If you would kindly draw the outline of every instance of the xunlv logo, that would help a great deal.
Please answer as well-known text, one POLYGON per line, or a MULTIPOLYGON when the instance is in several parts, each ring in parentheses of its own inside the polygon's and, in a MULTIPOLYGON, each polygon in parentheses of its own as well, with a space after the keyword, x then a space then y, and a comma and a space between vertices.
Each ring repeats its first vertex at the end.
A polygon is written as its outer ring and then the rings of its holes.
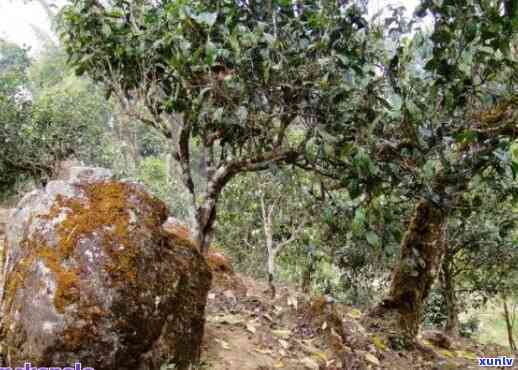
POLYGON ((500 356, 502 357, 488 358, 479 358, 479 366, 486 367, 493 367, 500 366, 509 367, 513 366, 514 358, 508 358, 504 356, 500 356))

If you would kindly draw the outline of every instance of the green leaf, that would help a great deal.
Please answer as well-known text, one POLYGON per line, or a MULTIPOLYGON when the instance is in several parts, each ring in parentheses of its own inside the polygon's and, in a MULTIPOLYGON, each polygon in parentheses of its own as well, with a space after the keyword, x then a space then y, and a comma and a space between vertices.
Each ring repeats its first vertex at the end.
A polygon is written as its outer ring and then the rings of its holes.
POLYGON ((476 141, 477 137, 477 133, 473 131, 469 130, 466 130, 462 132, 454 135, 453 136, 457 143, 471 143, 476 141))
POLYGON ((401 117, 402 100, 400 96, 394 94, 390 99, 391 104, 391 109, 389 112, 389 116, 392 118, 397 119, 401 117))
POLYGON ((355 178, 353 179, 351 179, 348 184, 348 188, 349 196, 352 198, 350 199, 354 199, 361 195, 361 189, 359 183, 359 181, 355 178))
POLYGON ((366 217, 365 210, 362 208, 358 208, 355 213, 354 222, 358 224, 363 225, 365 224, 366 217))
POLYGON ((242 106, 240 106, 236 114, 240 122, 245 122, 248 116, 248 111, 246 107, 242 106))
POLYGON ((366 233, 366 239, 369 244, 375 247, 378 247, 380 244, 380 239, 376 233, 371 230, 366 233))
POLYGON ((110 26, 105 23, 104 23, 102 27, 102 32, 104 35, 105 36, 110 36, 112 32, 111 28, 110 27, 110 26))
POLYGON ((222 120, 224 110, 221 106, 220 108, 216 109, 214 113, 213 114, 213 120, 216 122, 221 122, 222 120))
POLYGON ((518 170, 518 162, 512 161, 511 164, 511 168, 513 175, 513 179, 515 179, 517 178, 518 170))
POLYGON ((196 22, 201 24, 205 24, 211 27, 215 24, 218 16, 218 12, 211 13, 205 12, 197 15, 192 15, 192 17, 196 22))
POLYGON ((207 40, 205 51, 206 54, 205 59, 205 63, 210 66, 211 66, 215 63, 216 57, 216 53, 217 51, 215 45, 209 40, 208 42, 207 40))
POLYGON ((423 168, 423 170, 424 174, 427 179, 431 179, 434 177, 435 173, 436 166, 438 162, 437 160, 428 160, 425 164, 423 168))

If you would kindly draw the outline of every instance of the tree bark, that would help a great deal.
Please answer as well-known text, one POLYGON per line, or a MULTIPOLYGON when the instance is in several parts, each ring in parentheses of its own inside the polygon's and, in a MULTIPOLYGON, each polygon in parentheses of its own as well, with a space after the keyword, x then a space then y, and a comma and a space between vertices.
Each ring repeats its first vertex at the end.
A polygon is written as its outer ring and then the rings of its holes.
POLYGON ((199 207, 195 211, 195 223, 194 238, 201 253, 205 255, 207 254, 211 243, 214 231, 214 225, 216 217, 216 200, 215 199, 211 200, 207 200, 199 207))
POLYGON ((515 343, 513 335, 513 324, 507 303, 506 297, 503 297, 504 319, 505 317, 509 346, 512 352, 515 352, 517 349, 516 343, 515 343))
POLYGON ((275 255, 274 251, 269 250, 268 253, 268 281, 270 292, 271 299, 273 299, 276 297, 275 276, 275 265, 274 258, 275 260, 275 255))
POLYGON ((437 273, 445 250, 442 235, 443 228, 447 215, 436 205, 430 201, 424 199, 417 202, 411 222, 401 243, 401 249, 399 261, 394 270, 390 289, 385 299, 368 312, 364 320, 368 326, 388 326, 397 331, 408 344, 414 341, 420 324, 422 307, 428 295, 437 273))
POLYGON ((458 331, 458 316, 457 299, 455 291, 455 283, 452 268, 453 258, 454 256, 448 251, 447 251, 441 266, 441 273, 440 277, 444 300, 446 305, 447 313, 447 319, 444 330, 449 335, 457 335, 458 331))
MULTIPOLYGON (((272 299, 274 299, 276 295, 276 290, 274 281, 275 279, 275 258, 277 250, 274 247, 272 226, 271 213, 269 213, 266 219, 263 220, 264 224, 264 228, 266 240, 267 254, 267 267, 268 279, 269 287, 272 299)), ((264 211, 264 205, 263 208, 264 211)))
POLYGON ((272 215, 274 208, 273 204, 267 208, 265 204, 264 194, 260 198, 261 204, 262 215, 263 223, 263 227, 265 236, 267 255, 267 267, 268 281, 271 299, 274 299, 276 295, 275 278, 275 259, 277 252, 277 250, 274 245, 273 234, 273 226, 272 215))
POLYGON ((136 140, 136 136, 134 131, 131 127, 131 121, 129 116, 124 113, 123 107, 117 106, 118 116, 115 128, 118 142, 121 148, 121 153, 123 158, 124 166, 123 170, 127 173, 134 174, 136 170, 138 161, 139 161, 138 144, 136 140))
POLYGON ((312 257, 308 263, 305 270, 303 274, 302 285, 302 289, 303 293, 308 294, 311 292, 311 285, 313 274, 315 273, 316 269, 316 262, 313 257, 312 257))

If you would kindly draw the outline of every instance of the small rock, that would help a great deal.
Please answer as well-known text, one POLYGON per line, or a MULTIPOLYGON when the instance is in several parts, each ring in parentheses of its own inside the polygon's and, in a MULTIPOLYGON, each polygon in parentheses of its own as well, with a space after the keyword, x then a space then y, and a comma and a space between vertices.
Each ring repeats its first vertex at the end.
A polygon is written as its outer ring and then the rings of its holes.
POLYGON ((447 349, 451 349, 452 347, 452 343, 450 338, 444 333, 438 330, 430 330, 423 332, 421 336, 423 339, 428 341, 435 346, 441 348, 447 349))

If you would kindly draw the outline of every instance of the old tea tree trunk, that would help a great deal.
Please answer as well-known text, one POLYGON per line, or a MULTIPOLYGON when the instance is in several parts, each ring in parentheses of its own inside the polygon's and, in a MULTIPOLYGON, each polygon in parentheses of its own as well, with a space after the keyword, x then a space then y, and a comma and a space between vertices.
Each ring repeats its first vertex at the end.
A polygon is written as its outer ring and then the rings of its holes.
POLYGON ((412 344, 418 331, 423 303, 427 297, 444 253, 444 244, 441 236, 446 217, 445 212, 429 200, 421 199, 416 206, 408 229, 401 243, 401 253, 399 261, 393 273, 391 286, 387 296, 376 306, 367 313, 363 320, 365 324, 374 330, 383 328, 383 331, 393 334, 389 338, 392 347, 406 347, 412 344))
POLYGON ((458 326, 459 322, 458 319, 457 296, 456 298, 454 275, 453 266, 454 252, 448 249, 449 247, 446 243, 446 251, 441 268, 440 280, 447 311, 447 320, 444 329, 447 334, 452 335, 458 335, 458 326))

